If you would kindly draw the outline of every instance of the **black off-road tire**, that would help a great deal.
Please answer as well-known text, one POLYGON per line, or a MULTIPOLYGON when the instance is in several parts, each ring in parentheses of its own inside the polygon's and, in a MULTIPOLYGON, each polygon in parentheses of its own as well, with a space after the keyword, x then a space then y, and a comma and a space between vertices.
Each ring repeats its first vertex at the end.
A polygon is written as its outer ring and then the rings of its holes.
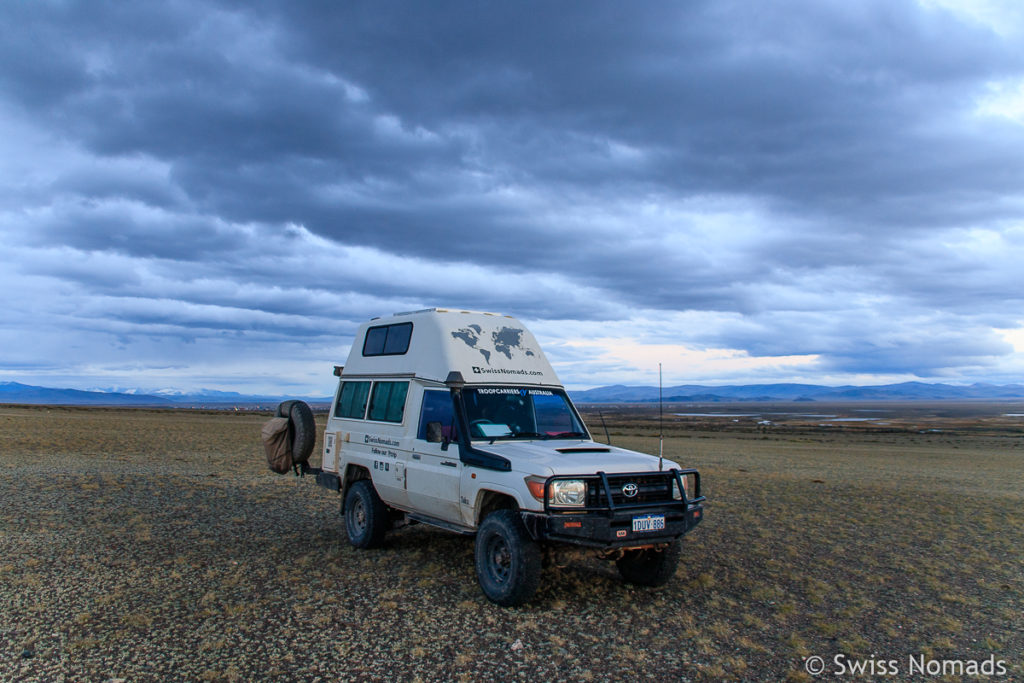
POLYGON ((290 400, 282 402, 277 408, 277 417, 285 417, 289 419, 289 436, 293 463, 298 464, 306 462, 310 456, 315 445, 316 433, 315 420, 311 409, 308 404, 300 400, 290 400))
POLYGON ((378 547, 382 544, 389 525, 388 509, 375 490, 371 480, 363 479, 354 482, 350 485, 345 497, 343 509, 346 531, 351 545, 363 549, 378 547))
POLYGON ((674 541, 663 550, 647 549, 627 551, 623 557, 615 562, 623 580, 629 583, 646 586, 661 586, 670 580, 675 574, 681 555, 681 545, 679 541, 674 541))
POLYGON ((486 597, 496 604, 507 607, 521 605, 531 598, 539 586, 542 568, 542 555, 539 547, 529 535, 517 510, 501 509, 488 515, 478 529, 475 545, 475 565, 478 581, 486 597))

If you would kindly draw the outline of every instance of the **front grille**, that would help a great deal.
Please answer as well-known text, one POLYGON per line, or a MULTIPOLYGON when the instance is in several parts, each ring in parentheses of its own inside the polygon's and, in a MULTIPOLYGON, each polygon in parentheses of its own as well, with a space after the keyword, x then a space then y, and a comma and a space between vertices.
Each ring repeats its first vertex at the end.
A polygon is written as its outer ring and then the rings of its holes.
MULTIPOLYGON (((608 484, 612 497, 612 501, 615 506, 626 506, 673 502, 673 491, 675 487, 675 478, 670 472, 662 473, 621 475, 607 475, 608 484), (628 484, 635 484, 638 490, 636 496, 628 497, 623 493, 623 487, 628 484)), ((608 507, 607 495, 601 479, 587 479, 587 507, 608 507)))

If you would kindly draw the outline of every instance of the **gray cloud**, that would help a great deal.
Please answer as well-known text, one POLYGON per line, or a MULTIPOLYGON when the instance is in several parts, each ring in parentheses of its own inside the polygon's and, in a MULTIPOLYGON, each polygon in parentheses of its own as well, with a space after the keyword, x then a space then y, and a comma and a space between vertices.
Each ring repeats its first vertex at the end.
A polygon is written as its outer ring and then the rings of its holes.
MULTIPOLYGON (((1024 325, 1017 264, 1023 253, 1024 113, 1001 117, 989 103, 1024 83, 1020 16, 1009 12, 997 30, 953 9, 910 2, 830 3, 796 1, 762 8, 727 2, 632 6, 604 3, 518 4, 237 4, 195 1, 160 5, 20 3, 0 9, 0 123, 15 133, 0 145, 0 232, 17 249, 1 258, 0 283, 18 292, 33 321, 6 327, 13 338, 47 325, 91 341, 69 354, 88 355, 88 344, 121 344, 124 357, 155 352, 138 339, 159 337, 164 356, 179 338, 194 347, 228 334, 270 357, 295 338, 336 339, 338 361, 358 320, 390 311, 446 303, 517 314, 530 320, 566 320, 566 336, 594 321, 673 320, 699 311, 704 325, 639 333, 638 337, 768 356, 814 355, 821 373, 840 376, 992 377, 1012 374, 1023 363, 999 331, 1024 325)), ((573 383, 587 383, 587 368, 610 378, 631 364, 607 359, 578 365, 565 358, 573 383)), ((192 347, 179 358, 204 356, 192 347)))

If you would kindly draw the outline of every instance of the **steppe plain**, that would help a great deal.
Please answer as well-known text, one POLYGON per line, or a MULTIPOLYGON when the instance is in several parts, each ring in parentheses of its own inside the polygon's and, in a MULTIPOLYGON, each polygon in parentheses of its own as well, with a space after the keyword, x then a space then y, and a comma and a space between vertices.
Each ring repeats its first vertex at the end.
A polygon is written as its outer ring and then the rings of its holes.
MULTIPOLYGON (((486 602, 474 579, 471 540, 420 525, 395 531, 384 549, 357 552, 345 541, 337 496, 306 479, 271 474, 263 458, 258 430, 269 415, 245 412, 0 406, 0 681, 500 680, 569 681, 809 680, 818 659, 830 680, 959 680, 971 678, 967 663, 1002 662, 1006 672, 989 680, 1024 680, 1024 406, 1007 404, 666 406, 665 456, 702 470, 707 520, 684 540, 684 561, 670 584, 655 591, 621 584, 613 566, 582 554, 566 567, 548 567, 537 598, 523 608, 503 609, 486 602), (933 667, 924 675, 911 670, 916 661, 933 667)), ((598 441, 608 432, 614 445, 658 453, 658 406, 586 406, 584 416, 598 441)))

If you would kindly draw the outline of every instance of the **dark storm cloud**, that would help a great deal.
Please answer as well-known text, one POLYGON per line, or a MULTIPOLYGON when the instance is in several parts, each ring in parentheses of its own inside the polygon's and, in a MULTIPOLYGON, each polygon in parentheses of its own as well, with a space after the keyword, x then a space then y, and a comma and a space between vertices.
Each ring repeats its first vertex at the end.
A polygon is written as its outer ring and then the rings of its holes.
MULTIPOLYGON (((915 182, 905 171, 932 168, 932 143, 954 131, 925 131, 928 121, 971 107, 963 97, 987 79, 1018 73, 1022 60, 1013 43, 992 40, 992 35, 911 3, 873 3, 848 10, 843 4, 801 3, 759 11, 743 3, 689 3, 685 6, 561 5, 477 5, 473 12, 460 5, 441 17, 433 6, 399 7, 381 22, 376 14, 291 16, 304 40, 291 46, 301 54, 373 85, 369 92, 387 108, 432 127, 448 125, 454 120, 482 127, 507 156, 523 151, 514 168, 550 180, 601 179, 601 168, 567 163, 588 138, 623 141, 663 155, 641 177, 674 190, 784 194, 783 199, 812 199, 824 191, 836 200, 888 188, 894 176, 905 189, 915 182), (533 140, 547 153, 534 153, 533 140)), ((950 151, 980 139, 961 139, 944 146, 950 151)), ((623 177, 615 168, 603 180, 616 183, 623 177)))
MULTIPOLYGON (((993 148, 974 152, 987 161, 1002 145, 979 137, 941 141, 951 130, 925 131, 930 118, 963 110, 963 82, 980 83, 1019 68, 1018 51, 943 15, 898 2, 853 10, 799 6, 751 17, 741 8, 716 3, 667 9, 602 6, 427 6, 265 8, 266 12, 197 14, 193 21, 146 32, 112 49, 114 33, 129 22, 94 19, 79 42, 103 46, 116 66, 112 74, 83 62, 79 74, 58 79, 68 87, 62 103, 76 110, 62 112, 93 149, 105 154, 138 152, 176 160, 175 169, 193 197, 205 197, 207 168, 241 172, 239 195, 252 197, 243 172, 250 162, 262 166, 263 180, 312 190, 327 182, 385 176, 419 198, 438 191, 415 172, 472 161, 471 142, 445 132, 464 124, 486 139, 479 158, 500 182, 534 181, 579 186, 617 185, 629 177, 678 194, 735 193, 762 195, 786 205, 855 217, 878 210, 880 200, 912 196, 917 182, 955 184, 958 192, 998 190, 1020 179, 1013 173, 994 178, 961 173, 979 142, 993 148), (612 139, 652 151, 657 158, 643 171, 601 166, 589 147, 612 139), (389 112, 413 130, 440 131, 436 144, 419 147, 383 139, 372 130, 374 113, 389 112), (323 167, 296 167, 291 161, 327 160, 323 167), (361 85, 340 89, 328 73, 361 85), (350 94, 363 91, 372 105, 350 94)), ((350 241, 370 239, 331 224, 348 220, 375 235, 375 220, 336 203, 320 213, 309 194, 298 194, 289 215, 317 231, 350 241)), ((228 177, 212 186, 229 203, 234 188, 228 177)), ((220 205, 212 195, 213 207, 244 213, 245 201, 220 205)), ((418 218, 420 229, 442 221, 428 210, 418 218)))
POLYGON ((142 330, 226 330, 285 335, 343 334, 355 320, 389 310, 445 302, 539 318, 585 321, 631 318, 637 311, 707 312, 723 322, 675 332, 677 341, 777 355, 818 354, 826 371, 937 374, 952 368, 983 365, 1010 352, 993 328, 1018 328, 1022 301, 1015 266, 1024 246, 1018 227, 1024 201, 1024 125, 977 111, 998 85, 1021 83, 1024 67, 1017 24, 1003 34, 936 5, 879 1, 866 3, 794 2, 764 6, 727 2, 628 5, 609 3, 173 3, 18 3, 0 9, 0 119, 27 136, 11 136, 0 197, 1 229, 24 249, 4 267, 28 277, 36 297, 75 287, 85 303, 98 296, 94 315, 142 330))

